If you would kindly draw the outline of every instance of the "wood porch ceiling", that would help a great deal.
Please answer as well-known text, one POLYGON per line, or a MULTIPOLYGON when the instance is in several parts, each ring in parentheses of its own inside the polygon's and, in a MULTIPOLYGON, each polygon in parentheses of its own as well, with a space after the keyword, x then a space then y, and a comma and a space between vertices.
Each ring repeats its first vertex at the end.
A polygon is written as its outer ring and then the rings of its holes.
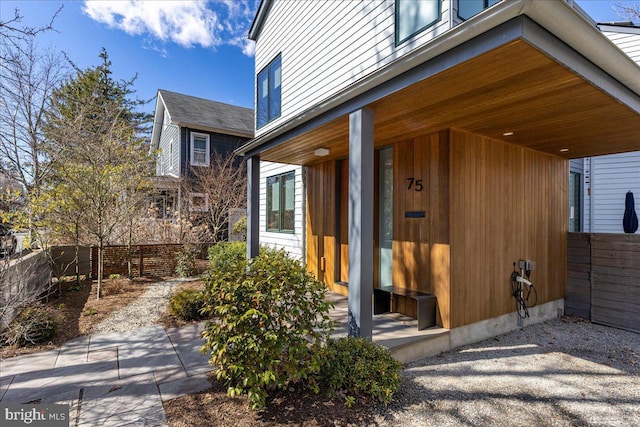
MULTIPOLYGON (((374 144, 378 148, 416 136, 449 128, 456 128, 532 149, 569 158, 574 158, 640 150, 640 115, 601 90, 522 40, 517 40, 440 73, 370 104, 375 116, 374 144), (507 132, 513 132, 513 136, 502 136, 507 132)), ((307 165, 319 163, 331 158, 347 157, 348 151, 348 116, 343 116, 262 153, 261 160, 307 165), (329 148, 330 157, 315 157, 312 152, 319 147, 329 148)))

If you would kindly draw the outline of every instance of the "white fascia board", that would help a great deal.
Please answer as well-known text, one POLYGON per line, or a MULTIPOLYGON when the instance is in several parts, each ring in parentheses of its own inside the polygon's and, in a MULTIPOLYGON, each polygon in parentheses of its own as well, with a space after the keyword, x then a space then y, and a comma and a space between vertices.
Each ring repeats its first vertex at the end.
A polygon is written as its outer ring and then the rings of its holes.
POLYGON ((619 25, 602 23, 598 23, 597 25, 599 29, 603 32, 612 32, 624 34, 631 34, 640 35, 640 26, 633 26, 619 25))
POLYGON ((640 97, 640 67, 603 34, 583 11, 562 0, 511 0, 499 2, 461 24, 448 30, 431 41, 365 77, 328 99, 307 110, 295 117, 237 149, 235 153, 243 155, 258 148, 270 140, 307 122, 411 69, 432 59, 518 16, 525 15, 603 70, 640 97))
POLYGON ((159 90, 158 89, 156 100, 156 104, 154 113, 154 117, 152 131, 150 148, 149 149, 149 153, 152 154, 158 149, 159 145, 160 136, 162 129, 162 123, 164 112, 166 108, 163 101, 159 90))

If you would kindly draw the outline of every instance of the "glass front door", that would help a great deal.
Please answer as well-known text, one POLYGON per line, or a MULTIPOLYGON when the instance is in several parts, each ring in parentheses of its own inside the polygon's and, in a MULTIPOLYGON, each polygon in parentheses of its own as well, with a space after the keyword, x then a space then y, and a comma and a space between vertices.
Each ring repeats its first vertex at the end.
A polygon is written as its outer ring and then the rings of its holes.
POLYGON ((392 286, 392 253, 393 231, 393 148, 389 148, 379 151, 379 225, 379 288, 387 288, 392 286))

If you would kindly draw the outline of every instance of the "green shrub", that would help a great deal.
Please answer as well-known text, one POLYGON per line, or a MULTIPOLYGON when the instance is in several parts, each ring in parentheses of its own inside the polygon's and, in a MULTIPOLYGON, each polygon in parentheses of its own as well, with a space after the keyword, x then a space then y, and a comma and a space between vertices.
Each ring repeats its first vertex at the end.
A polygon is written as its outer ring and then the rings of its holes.
POLYGON ((328 340, 327 345, 323 350, 322 362, 320 372, 321 386, 329 392, 334 393, 340 391, 346 392, 348 397, 359 396, 369 396, 375 398, 384 403, 389 403, 399 388, 402 365, 392 357, 387 349, 377 344, 369 342, 361 338, 349 337, 328 340))
POLYGON ((246 268, 246 242, 220 242, 210 247, 208 251, 209 267, 207 274, 212 275, 228 274, 235 273, 242 274, 246 268))
POLYGON ((202 320, 206 317, 203 313, 204 303, 202 292, 191 289, 184 289, 173 295, 170 301, 169 308, 171 314, 177 318, 186 321, 202 320))
POLYGON ((236 266, 230 264, 231 270, 220 269, 217 274, 208 275, 204 303, 216 313, 216 321, 207 323, 203 336, 205 340, 203 351, 211 350, 211 363, 217 367, 217 378, 227 383, 229 396, 247 393, 252 409, 263 407, 267 390, 284 389, 289 384, 304 380, 317 392, 317 374, 320 368, 321 346, 333 326, 327 314, 333 304, 324 300, 326 289, 324 285, 313 278, 298 261, 289 258, 284 251, 263 248, 260 255, 246 263, 247 268, 239 273, 236 266))
POLYGON ((194 275, 196 271, 196 259, 197 249, 193 246, 185 246, 182 251, 178 252, 176 256, 176 266, 175 270, 179 277, 190 277, 194 275))
POLYGON ((54 318, 48 309, 44 306, 40 304, 35 304, 24 309, 12 322, 2 335, 2 341, 7 345, 16 345, 20 347, 45 342, 51 339, 57 331, 57 325, 54 318))
POLYGON ((234 234, 237 234, 241 235, 243 239, 246 239, 247 231, 247 218, 246 216, 242 216, 233 226, 232 230, 234 234))

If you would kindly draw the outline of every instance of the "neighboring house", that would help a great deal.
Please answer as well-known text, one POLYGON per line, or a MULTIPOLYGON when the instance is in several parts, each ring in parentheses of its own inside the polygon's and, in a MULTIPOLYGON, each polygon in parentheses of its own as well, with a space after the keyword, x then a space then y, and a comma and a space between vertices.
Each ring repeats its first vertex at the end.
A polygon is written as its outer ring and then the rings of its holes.
POLYGON ((156 167, 155 193, 154 200, 159 218, 170 218, 173 212, 184 210, 180 200, 187 200, 190 211, 207 211, 210 202, 205 192, 194 191, 187 195, 181 194, 183 180, 189 180, 192 168, 205 168, 210 167, 212 156, 216 153, 227 155, 253 137, 253 110, 224 103, 158 89, 150 151, 157 154, 156 167))
MULTIPOLYGON (((640 205, 640 151, 634 152, 571 160, 570 195, 570 208, 569 231, 608 233, 624 233, 622 222, 625 206, 625 198, 627 191, 633 191, 636 201, 636 206, 640 205)), ((630 22, 620 23, 599 23, 598 28, 619 48, 638 64, 640 64, 640 27, 630 22)), ((637 140, 640 145, 640 129, 636 132, 637 140)))
MULTIPOLYGON (((349 295, 349 333, 371 338, 373 289, 394 286, 437 295, 437 324, 450 331, 439 348, 450 348, 513 329, 518 325, 509 279, 518 260, 531 260, 538 264, 531 277, 538 290, 538 306, 530 312, 533 322, 554 317, 563 307, 567 273, 569 159, 640 150, 640 68, 599 31, 594 22, 570 0, 531 1, 393 0, 357 2, 262 0, 249 35, 256 43, 256 137, 235 151, 248 159, 248 256, 256 256, 260 241, 276 235, 290 238, 290 208, 304 229, 304 237, 295 229, 296 240, 303 245, 307 268, 332 290, 349 295), (295 186, 304 185, 304 192, 291 191, 290 178, 268 169, 262 162, 285 163, 303 168, 293 176, 295 186)), ((415 314, 415 308, 407 305, 406 312, 415 314)))

